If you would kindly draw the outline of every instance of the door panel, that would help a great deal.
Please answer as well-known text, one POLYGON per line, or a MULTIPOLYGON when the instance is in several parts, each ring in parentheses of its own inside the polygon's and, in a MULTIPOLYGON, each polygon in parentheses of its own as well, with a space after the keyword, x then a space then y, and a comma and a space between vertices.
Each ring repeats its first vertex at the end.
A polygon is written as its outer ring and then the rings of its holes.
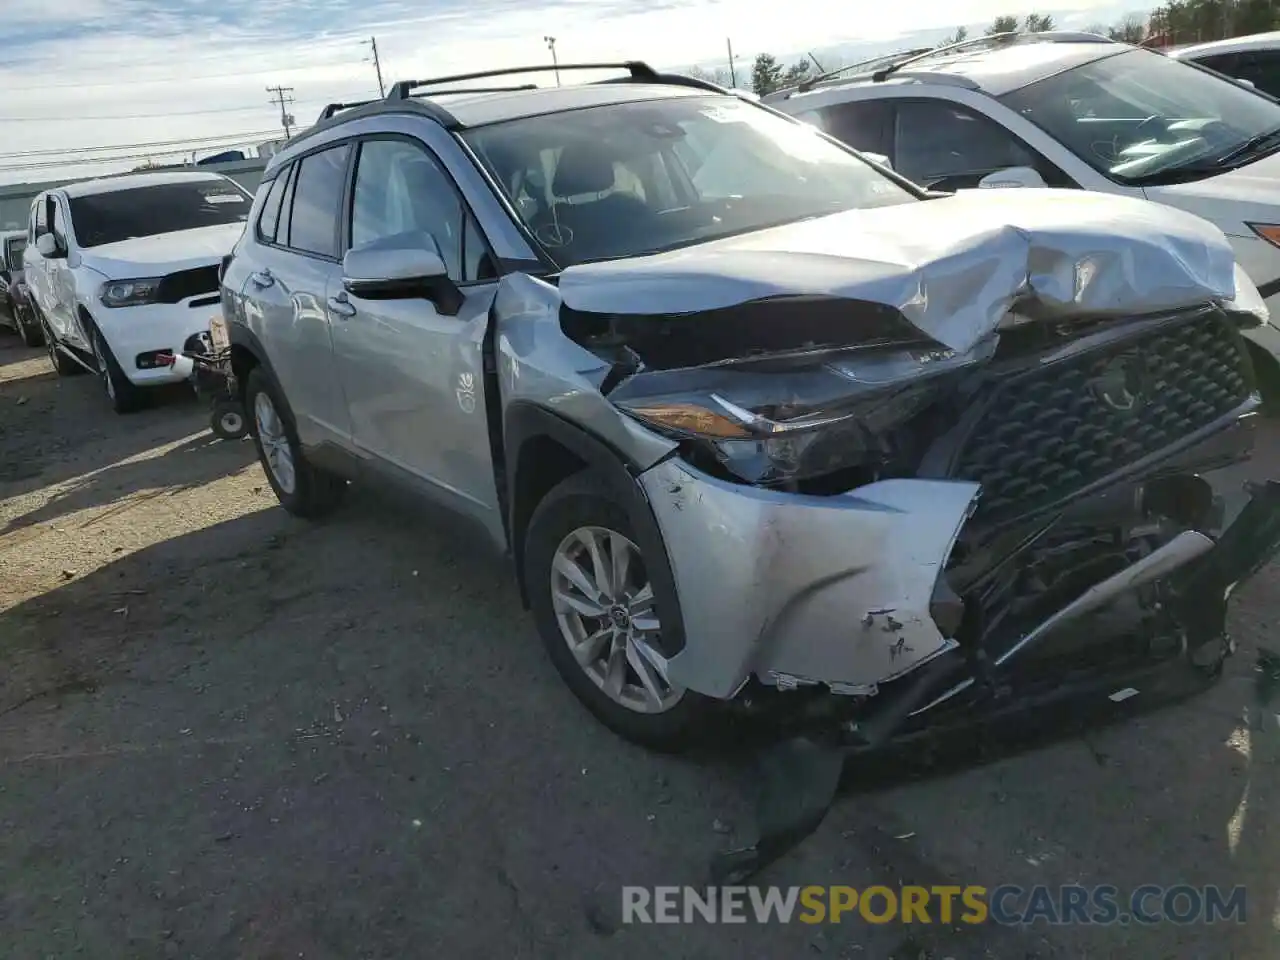
POLYGON ((86 351, 90 349, 89 338, 79 317, 76 283, 70 267, 71 243, 68 217, 62 201, 54 200, 51 230, 67 252, 66 256, 49 261, 50 297, 54 318, 53 323, 61 338, 72 345, 86 351))
POLYGON ((345 403, 337 379, 326 299, 328 287, 341 273, 337 264, 262 245, 255 256, 256 271, 249 275, 242 290, 247 321, 267 352, 295 418, 301 442, 309 447, 330 441, 349 445, 350 429, 345 403))
MULTIPOLYGON (((334 347, 349 412, 353 440, 358 448, 430 485, 429 493, 454 510, 481 517, 497 508, 484 395, 482 346, 495 286, 467 288, 465 303, 457 316, 441 316, 427 299, 372 300, 346 295, 355 312, 349 318, 333 321, 334 347)), ((336 279, 329 292, 335 298, 345 292, 336 279)))
POLYGON ((360 143, 351 190, 350 221, 343 226, 348 245, 362 246, 397 236, 431 237, 452 281, 460 285, 465 299, 457 316, 441 315, 426 296, 373 300, 348 294, 339 280, 329 287, 331 303, 350 317, 333 322, 335 354, 348 407, 353 441, 357 448, 419 482, 426 492, 451 508, 477 517, 491 527, 497 504, 484 393, 483 344, 496 282, 482 282, 496 277, 488 247, 450 175, 420 141, 405 137, 372 137, 360 143))

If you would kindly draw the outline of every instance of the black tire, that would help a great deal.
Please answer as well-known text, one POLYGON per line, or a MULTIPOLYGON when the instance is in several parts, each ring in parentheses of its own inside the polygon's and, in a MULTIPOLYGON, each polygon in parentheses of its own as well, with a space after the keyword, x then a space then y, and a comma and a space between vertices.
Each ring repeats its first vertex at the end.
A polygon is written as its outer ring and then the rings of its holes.
POLYGON ((254 367, 246 381, 244 411, 263 470, 281 505, 290 513, 300 517, 314 519, 328 514, 340 504, 346 489, 346 481, 316 467, 306 460, 289 406, 272 378, 260 367, 254 367), (255 410, 258 395, 265 395, 278 415, 294 469, 293 490, 284 490, 268 460, 256 420, 255 410))
POLYGON ((61 377, 78 376, 87 372, 84 367, 58 349, 56 338, 47 324, 41 319, 41 330, 50 361, 57 375, 61 377))
POLYGON ((229 400, 219 402, 214 406, 211 418, 211 429, 214 435, 220 439, 227 440, 239 440, 246 436, 249 430, 248 422, 243 405, 238 402, 229 400))
POLYGON ((715 701, 687 690, 674 706, 661 713, 638 713, 612 700, 581 668, 560 630, 552 598, 551 579, 553 560, 560 545, 571 532, 586 526, 604 527, 635 541, 626 512, 607 483, 589 471, 573 475, 550 491, 535 509, 526 534, 523 561, 526 583, 537 628, 553 664, 572 692, 600 722, 625 739, 651 749, 667 752, 684 750, 696 743, 695 735, 705 734, 715 701))
POLYGON ((118 414, 127 414, 137 411, 143 404, 143 391, 128 380, 101 332, 97 328, 86 324, 94 346, 95 357, 99 367, 98 376, 105 395, 113 410, 118 414))
POLYGON ((43 331, 31 312, 25 309, 21 310, 15 309, 15 321, 19 333, 25 345, 29 347, 38 347, 43 345, 45 340, 43 331))

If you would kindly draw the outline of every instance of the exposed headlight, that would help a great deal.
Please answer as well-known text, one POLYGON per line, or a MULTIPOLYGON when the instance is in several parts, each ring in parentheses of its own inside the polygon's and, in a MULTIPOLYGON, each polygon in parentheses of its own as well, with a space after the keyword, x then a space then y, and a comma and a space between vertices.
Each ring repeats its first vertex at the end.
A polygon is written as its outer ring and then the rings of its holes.
POLYGON ((104 284, 99 298, 105 307, 114 308, 141 305, 155 302, 161 282, 161 278, 139 279, 110 281, 104 284))
POLYGON ((840 353, 806 365, 757 362, 637 374, 609 394, 609 399, 627 414, 664 435, 687 442, 697 451, 710 454, 728 471, 743 481, 767 485, 784 484, 890 461, 903 452, 893 432, 938 399, 943 375, 988 359, 996 347, 993 339, 978 351, 960 356, 949 350, 901 349, 840 353))
POLYGON ((1280 224, 1248 223, 1247 225, 1261 238, 1276 246, 1280 246, 1280 224))

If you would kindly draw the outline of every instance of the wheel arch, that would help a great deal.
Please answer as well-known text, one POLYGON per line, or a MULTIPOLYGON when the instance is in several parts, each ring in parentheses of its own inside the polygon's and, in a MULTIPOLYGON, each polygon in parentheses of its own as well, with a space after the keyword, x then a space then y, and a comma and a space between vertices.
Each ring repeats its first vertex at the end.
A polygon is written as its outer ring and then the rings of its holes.
POLYGON ((509 506, 508 527, 516 576, 522 602, 528 610, 529 598, 523 559, 528 525, 539 504, 559 483, 588 468, 601 477, 625 511, 649 574, 664 627, 664 642, 671 656, 683 648, 685 640, 679 598, 670 561, 658 522, 637 479, 638 467, 606 442, 539 405, 518 400, 507 408, 504 419, 504 457, 509 473, 509 506))

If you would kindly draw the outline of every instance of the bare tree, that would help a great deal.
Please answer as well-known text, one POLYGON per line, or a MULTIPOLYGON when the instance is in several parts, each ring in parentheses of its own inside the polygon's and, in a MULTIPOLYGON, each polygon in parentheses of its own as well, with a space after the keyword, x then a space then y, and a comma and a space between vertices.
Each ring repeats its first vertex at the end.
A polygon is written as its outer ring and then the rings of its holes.
POLYGON ((1147 33, 1145 18, 1138 14, 1129 14, 1116 24, 1111 27, 1107 33, 1110 38, 1114 40, 1132 44, 1140 44, 1144 39, 1147 33))

